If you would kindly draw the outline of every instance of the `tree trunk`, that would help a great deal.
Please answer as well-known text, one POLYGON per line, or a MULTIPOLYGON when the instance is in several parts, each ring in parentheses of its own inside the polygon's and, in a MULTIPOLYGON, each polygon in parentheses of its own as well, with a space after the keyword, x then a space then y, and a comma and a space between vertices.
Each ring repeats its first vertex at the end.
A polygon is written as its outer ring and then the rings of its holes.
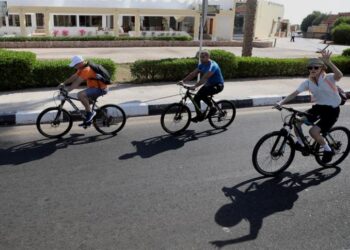
POLYGON ((257 8, 257 0, 247 0, 246 5, 246 13, 244 27, 244 35, 242 52, 242 56, 248 57, 252 56, 253 44, 254 35, 255 19, 257 8))

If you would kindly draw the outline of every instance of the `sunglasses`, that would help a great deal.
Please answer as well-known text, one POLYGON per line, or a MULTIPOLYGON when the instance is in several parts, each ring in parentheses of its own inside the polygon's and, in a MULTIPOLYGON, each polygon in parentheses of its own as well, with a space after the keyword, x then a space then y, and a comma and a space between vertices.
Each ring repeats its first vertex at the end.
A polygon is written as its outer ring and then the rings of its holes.
POLYGON ((310 66, 306 68, 309 70, 313 70, 311 69, 317 70, 321 67, 318 66, 310 66))

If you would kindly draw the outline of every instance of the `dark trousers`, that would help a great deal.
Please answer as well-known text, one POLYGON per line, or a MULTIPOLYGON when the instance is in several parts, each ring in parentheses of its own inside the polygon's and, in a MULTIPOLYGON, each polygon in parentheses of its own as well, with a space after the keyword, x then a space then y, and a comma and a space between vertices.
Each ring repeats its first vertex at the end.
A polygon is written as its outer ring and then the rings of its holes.
POLYGON ((212 103, 208 96, 210 96, 214 95, 222 91, 224 87, 223 84, 218 84, 214 85, 204 85, 196 94, 194 98, 194 102, 198 105, 199 109, 201 107, 200 102, 202 99, 204 103, 205 103, 210 107, 212 107, 212 103))

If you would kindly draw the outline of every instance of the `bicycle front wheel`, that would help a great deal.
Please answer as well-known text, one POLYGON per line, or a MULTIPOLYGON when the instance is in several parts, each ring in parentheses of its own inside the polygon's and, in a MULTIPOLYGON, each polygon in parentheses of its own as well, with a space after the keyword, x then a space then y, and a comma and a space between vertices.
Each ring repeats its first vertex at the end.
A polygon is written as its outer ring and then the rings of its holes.
POLYGON ((333 127, 325 137, 326 140, 333 151, 334 155, 331 162, 327 163, 322 162, 323 153, 320 149, 319 143, 316 147, 316 152, 319 152, 315 156, 317 163, 324 167, 329 167, 336 166, 342 162, 348 155, 350 150, 350 146, 349 142, 350 138, 350 132, 347 128, 343 127, 333 127))
POLYGON ((226 100, 222 100, 222 101, 217 102, 217 112, 213 115, 209 117, 208 118, 209 122, 211 126, 217 129, 223 129, 227 127, 234 121, 236 114, 236 110, 235 105, 231 102, 226 100))
POLYGON ((36 125, 39 132, 44 136, 50 138, 59 138, 63 136, 69 132, 72 126, 72 118, 70 114, 66 110, 58 108, 59 107, 52 107, 44 110, 40 113, 36 121, 36 125))
POLYGON ((252 158, 254 168, 261 174, 265 176, 273 176, 277 175, 287 169, 294 159, 295 153, 294 143, 292 139, 287 135, 281 131, 275 131, 264 136, 260 139, 254 148, 252 158))
POLYGON ((163 112, 161 116, 161 125, 164 130, 168 133, 173 134, 177 134, 182 132, 187 129, 190 123, 191 117, 191 113, 188 107, 184 105, 179 103, 175 103, 168 106, 163 112))
POLYGON ((93 124, 96 130, 102 134, 107 135, 114 135, 120 131, 124 126, 126 122, 126 117, 125 113, 122 108, 116 105, 108 104, 110 105, 105 105, 100 108, 96 111, 97 113, 93 120, 93 124))

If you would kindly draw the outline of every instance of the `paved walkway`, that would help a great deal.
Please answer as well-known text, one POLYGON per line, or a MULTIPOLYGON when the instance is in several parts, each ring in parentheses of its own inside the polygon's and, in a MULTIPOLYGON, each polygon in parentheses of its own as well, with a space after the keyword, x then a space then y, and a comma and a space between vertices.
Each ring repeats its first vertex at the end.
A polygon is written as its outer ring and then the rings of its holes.
MULTIPOLYGON (((180 100, 179 91, 182 89, 174 83, 158 83, 156 84, 124 84, 116 86, 111 86, 108 94, 98 100, 102 104, 110 103, 123 104, 139 104, 144 103, 148 105, 169 104, 180 100)), ((295 90, 299 84, 303 81, 303 78, 283 78, 281 79, 249 79, 230 81, 226 82, 224 91, 216 96, 217 99, 227 99, 232 100, 247 99, 251 98, 256 99, 262 98, 273 97, 285 96, 295 90)), ((54 101, 53 97, 57 94, 57 90, 52 88, 45 88, 47 89, 18 91, 10 92, 0 92, 0 113, 38 110, 42 110, 47 107, 55 105, 55 101, 58 103, 58 99, 54 101)), ((350 77, 344 77, 339 85, 349 92, 350 89, 350 77)), ((77 89, 72 94, 77 93, 77 89)))
MULTIPOLYGON (((36 49, 15 49, 21 51, 31 51, 37 54, 38 59, 71 58, 73 55, 78 54, 88 58, 89 57, 109 58, 118 63, 131 63, 137 60, 142 59, 153 60, 165 58, 174 58, 193 57, 198 49, 197 47, 149 47, 145 48, 93 48, 89 49, 83 48, 68 48, 36 49)), ((315 52, 325 47, 321 40, 315 39, 310 39, 296 38, 296 43, 291 43, 288 38, 281 38, 277 40, 276 48, 253 48, 253 56, 279 58, 291 58, 314 57, 319 55, 315 52)), ((237 55, 241 55, 242 47, 210 47, 207 49, 222 49, 232 52, 237 55)), ((333 45, 328 48, 335 54, 341 54, 344 49, 350 47, 348 46, 333 45)))

